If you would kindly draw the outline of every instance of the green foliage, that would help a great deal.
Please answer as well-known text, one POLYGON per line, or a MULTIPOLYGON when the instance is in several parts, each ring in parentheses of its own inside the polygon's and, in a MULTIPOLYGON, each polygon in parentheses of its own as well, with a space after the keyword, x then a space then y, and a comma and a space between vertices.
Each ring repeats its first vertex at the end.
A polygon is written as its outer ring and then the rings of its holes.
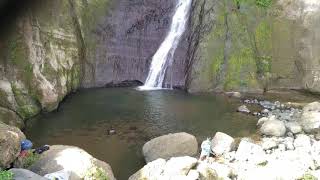
POLYGON ((303 177, 302 177, 297 180, 318 180, 318 178, 317 178, 311 174, 304 174, 303 177))
POLYGON ((260 166, 266 166, 268 163, 268 161, 265 161, 258 164, 260 166))
POLYGON ((9 171, 0 171, 0 180, 13 180, 13 173, 9 171))
MULTIPOLYGON (((91 1, 84 3, 82 1, 80 8, 80 16, 82 24, 81 28, 82 28, 84 35, 87 48, 95 48, 96 44, 95 40, 92 38, 87 38, 85 37, 90 37, 90 33, 92 32, 92 28, 95 28, 101 19, 102 16, 103 18, 108 11, 109 5, 109 0, 103 0, 105 1, 97 0, 91 0, 91 1)), ((113 33, 108 30, 107 33, 113 33)))
POLYGON ((23 168, 28 168, 32 165, 37 161, 39 160, 40 156, 39 154, 31 152, 32 151, 28 151, 28 155, 23 159, 23 168))
POLYGON ((242 0, 233 0, 235 4, 240 5, 241 1, 244 1, 242 0))
POLYGON ((10 62, 14 65, 19 66, 23 66, 25 62, 26 54, 26 50, 24 46, 22 38, 20 34, 16 34, 8 40, 8 46, 10 62))
MULTIPOLYGON (((263 8, 267 8, 271 6, 272 4, 272 0, 255 0, 255 4, 259 7, 263 8)), ((247 0, 233 0, 236 5, 239 6, 240 6, 240 4, 249 1, 247 0)))
POLYGON ((254 67, 254 57, 253 52, 251 48, 244 48, 239 51, 240 52, 234 53, 232 54, 229 61, 228 73, 226 79, 226 81, 224 85, 224 89, 236 89, 240 87, 247 87, 251 85, 255 85, 253 80, 255 79, 254 75, 253 77, 248 73, 243 73, 246 72, 250 72, 250 67, 254 67))
POLYGON ((264 52, 270 52, 270 51, 272 48, 272 40, 271 42, 272 36, 272 30, 270 21, 264 20, 262 21, 261 21, 257 27, 256 27, 254 35, 257 46, 258 49, 264 52))
POLYGON ((268 73, 272 72, 271 71, 271 66, 272 58, 270 54, 272 47, 272 41, 271 43, 272 35, 272 30, 268 21, 263 21, 256 27, 255 32, 255 39, 254 37, 256 48, 256 58, 257 72, 260 76, 268 78, 268 73))
POLYGON ((272 2, 272 0, 256 0, 256 5, 263 8, 267 8, 271 6, 272 2))
POLYGON ((265 74, 271 72, 271 62, 272 58, 269 56, 263 56, 259 57, 258 73, 265 74))
POLYGON ((106 174, 106 173, 102 168, 98 168, 94 167, 95 168, 91 168, 87 173, 85 177, 85 179, 94 180, 98 179, 101 180, 107 180, 109 179, 106 174))
POLYGON ((26 91, 17 84, 12 84, 11 87, 18 105, 18 109, 17 111, 20 116, 25 119, 25 118, 29 118, 39 113, 41 109, 33 98, 29 96, 28 92, 26 91))

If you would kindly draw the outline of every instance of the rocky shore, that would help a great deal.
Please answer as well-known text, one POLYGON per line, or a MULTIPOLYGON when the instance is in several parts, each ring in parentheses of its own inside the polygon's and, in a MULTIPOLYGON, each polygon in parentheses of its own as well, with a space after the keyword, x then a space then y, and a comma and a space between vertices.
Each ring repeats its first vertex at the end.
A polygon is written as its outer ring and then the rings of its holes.
POLYGON ((115 179, 110 165, 93 157, 85 151, 77 147, 60 145, 53 145, 49 146, 48 150, 40 154, 35 153, 30 150, 27 152, 21 151, 21 142, 26 139, 25 135, 16 127, 10 126, 0 122, 0 179, 5 177, 5 180, 12 180, 10 179, 19 180, 40 180, 53 179, 53 177, 64 177, 61 179, 78 180, 82 179, 87 180, 113 180, 115 179))
MULTIPOLYGON (((157 144, 158 147, 164 146, 160 151, 154 150, 152 156, 156 160, 149 162, 149 154, 144 154, 148 164, 128 179, 133 180, 143 180, 148 179, 152 180, 165 179, 209 180, 214 179, 241 179, 245 180, 268 179, 283 179, 287 180, 298 179, 320 179, 320 102, 315 102, 302 106, 297 106, 296 104, 264 101, 260 101, 255 99, 248 99, 243 101, 244 105, 239 108, 238 111, 258 116, 257 127, 260 136, 253 138, 248 137, 238 138, 234 138, 221 132, 217 132, 209 141, 204 141, 201 146, 202 151, 206 151, 205 146, 209 144, 210 155, 202 157, 191 155, 192 153, 185 150, 178 152, 171 150, 170 146, 187 147, 186 142, 177 143, 175 139, 186 135, 183 133, 171 134, 151 140, 152 144, 157 144), (261 111, 257 112, 251 112, 247 106, 252 105, 252 103, 261 107, 261 111)), ((149 146, 149 142, 144 146, 149 146)), ((190 140, 189 147, 192 141, 190 140)))

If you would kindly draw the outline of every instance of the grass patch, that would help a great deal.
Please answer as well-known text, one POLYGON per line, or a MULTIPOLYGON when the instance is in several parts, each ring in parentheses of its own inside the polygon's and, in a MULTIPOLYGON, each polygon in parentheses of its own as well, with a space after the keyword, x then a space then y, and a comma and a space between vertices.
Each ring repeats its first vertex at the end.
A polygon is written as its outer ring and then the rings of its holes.
POLYGON ((101 168, 94 167, 90 169, 87 173, 85 177, 85 179, 90 180, 97 180, 95 179, 104 180, 109 180, 109 179, 105 171, 101 168))
POLYGON ((13 173, 9 171, 0 171, 0 180, 13 180, 13 173))
POLYGON ((300 178, 297 180, 317 180, 319 179, 311 174, 307 174, 309 173, 305 174, 300 178))
POLYGON ((39 160, 40 156, 39 154, 35 153, 31 152, 33 151, 28 151, 28 155, 24 158, 22 160, 22 167, 24 168, 28 168, 34 164, 35 162, 39 160))
POLYGON ((258 166, 266 166, 268 163, 268 161, 266 161, 259 163, 258 166))
POLYGON ((271 6, 272 2, 272 0, 256 0, 256 5, 260 7, 267 8, 271 6))

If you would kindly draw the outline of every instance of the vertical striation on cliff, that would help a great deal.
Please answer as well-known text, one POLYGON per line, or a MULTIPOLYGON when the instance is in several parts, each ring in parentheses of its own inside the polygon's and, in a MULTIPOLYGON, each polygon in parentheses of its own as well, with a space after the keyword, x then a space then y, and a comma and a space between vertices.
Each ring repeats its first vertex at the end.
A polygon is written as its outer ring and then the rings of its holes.
POLYGON ((290 89, 304 89, 319 92, 319 65, 317 56, 318 52, 317 50, 320 42, 318 37, 320 10, 318 1, 301 0, 293 2, 288 0, 264 1, 251 0, 241 1, 230 1, 226 0, 220 1, 200 0, 194 2, 192 19, 191 24, 190 42, 188 52, 188 65, 186 71, 188 72, 186 80, 189 91, 193 92, 200 91, 228 91, 232 90, 241 91, 251 91, 258 92, 281 88, 290 89))
MULTIPOLYGON (((35 4, 25 7, 23 11, 17 17, 16 21, 11 24, 5 34, 1 34, 0 51, 1 52, 0 61, 0 120, 9 124, 16 125, 22 128, 25 120, 37 114, 41 111, 51 111, 57 108, 60 101, 68 94, 76 90, 80 87, 82 79, 85 74, 83 67, 84 62, 88 58, 84 52, 87 47, 87 42, 82 42, 78 40, 83 38, 86 30, 81 26, 85 24, 81 15, 88 9, 84 7, 86 1, 61 0, 51 1, 48 0, 44 1, 40 1, 35 4)), ((92 6, 94 2, 87 4, 92 6)))

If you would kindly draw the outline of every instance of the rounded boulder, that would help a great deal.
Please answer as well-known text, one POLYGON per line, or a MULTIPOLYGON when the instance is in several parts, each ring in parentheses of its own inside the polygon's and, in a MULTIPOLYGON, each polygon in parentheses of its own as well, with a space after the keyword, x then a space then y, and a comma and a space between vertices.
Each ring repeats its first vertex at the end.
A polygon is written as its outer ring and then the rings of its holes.
POLYGON ((185 156, 194 156, 197 154, 198 150, 198 144, 196 139, 193 135, 183 132, 180 133, 170 134, 158 137, 151 140, 144 144, 142 151, 145 158, 146 162, 150 162, 159 158, 168 159, 172 157, 185 156))
POLYGON ((70 172, 71 176, 70 175, 70 180, 75 179, 96 179, 101 176, 102 173, 108 180, 113 180, 115 179, 111 168, 108 164, 93 157, 85 151, 77 147, 71 146, 57 145, 53 145, 55 146, 50 146, 50 149, 42 154, 41 155, 39 160, 32 165, 29 169, 34 172, 42 176, 59 171, 64 170, 62 171, 70 172))
POLYGON ((264 122, 261 127, 260 130, 261 133, 268 136, 274 136, 279 137, 284 136, 286 132, 286 128, 285 124, 281 121, 275 120, 269 120, 265 122, 264 122))
POLYGON ((0 169, 4 169, 8 168, 13 161, 17 158, 21 150, 21 141, 25 139, 25 135, 16 127, 10 126, 0 122, 0 169))

